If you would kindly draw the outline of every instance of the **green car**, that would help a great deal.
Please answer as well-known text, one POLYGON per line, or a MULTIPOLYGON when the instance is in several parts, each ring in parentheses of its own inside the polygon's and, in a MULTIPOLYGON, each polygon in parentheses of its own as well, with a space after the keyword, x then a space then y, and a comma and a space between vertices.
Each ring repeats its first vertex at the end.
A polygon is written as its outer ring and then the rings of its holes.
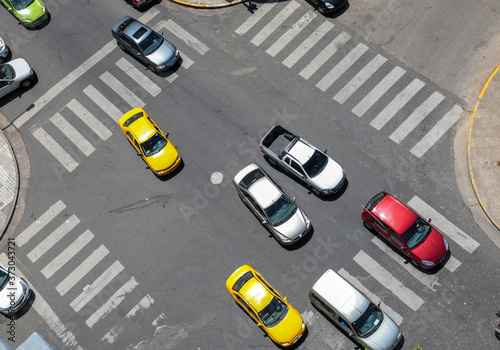
POLYGON ((0 0, 0 2, 26 27, 35 27, 45 22, 48 18, 48 13, 45 6, 41 0, 0 0))

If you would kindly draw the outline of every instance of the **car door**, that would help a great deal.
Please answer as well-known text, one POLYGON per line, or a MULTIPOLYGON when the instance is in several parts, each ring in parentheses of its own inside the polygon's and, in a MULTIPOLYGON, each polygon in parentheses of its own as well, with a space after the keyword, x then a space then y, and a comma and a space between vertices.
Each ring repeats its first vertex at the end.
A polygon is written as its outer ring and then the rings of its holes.
POLYGON ((292 170, 292 173, 300 179, 305 182, 307 182, 307 178, 304 171, 298 162, 290 158, 287 158, 286 160, 288 165, 289 165, 292 170))
POLYGON ((402 239, 398 234, 393 231, 389 229, 389 232, 388 239, 393 245, 399 249, 404 253, 407 255, 410 255, 410 252, 406 245, 404 243, 402 239))
POLYGON ((0 81, 0 98, 1 98, 5 96, 14 90, 17 86, 17 84, 13 81, 0 81))
POLYGON ((315 294, 313 292, 311 295, 311 299, 316 306, 332 321, 336 321, 336 313, 324 302, 315 294))

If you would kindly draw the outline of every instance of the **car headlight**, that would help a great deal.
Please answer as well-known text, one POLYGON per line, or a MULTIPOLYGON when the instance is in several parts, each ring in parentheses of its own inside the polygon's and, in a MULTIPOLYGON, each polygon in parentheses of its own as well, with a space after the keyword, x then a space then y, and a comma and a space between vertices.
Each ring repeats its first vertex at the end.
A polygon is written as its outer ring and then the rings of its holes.
POLYGON ((166 66, 166 64, 162 64, 164 65, 157 65, 156 68, 159 69, 164 69, 166 66))
POLYGON ((29 19, 24 17, 21 17, 22 20, 27 22, 31 22, 33 21, 29 19))
POLYGON ((426 266, 434 266, 435 264, 434 262, 426 260, 421 260, 421 263, 426 266))
POLYGON ((287 237, 283 235, 281 235, 281 240, 284 242, 289 243, 287 242, 292 242, 292 240, 287 237))
POLYGON ((287 346, 290 345, 290 342, 281 342, 279 343, 283 346, 287 346))
POLYGON ((42 8, 42 13, 45 13, 45 5, 42 5, 41 10, 42 8))
POLYGON ((327 2, 325 2, 325 6, 329 9, 334 9, 334 7, 331 3, 327 2))
POLYGON ((444 242, 446 250, 450 249, 449 248, 449 245, 446 239, 446 238, 443 237, 444 242))

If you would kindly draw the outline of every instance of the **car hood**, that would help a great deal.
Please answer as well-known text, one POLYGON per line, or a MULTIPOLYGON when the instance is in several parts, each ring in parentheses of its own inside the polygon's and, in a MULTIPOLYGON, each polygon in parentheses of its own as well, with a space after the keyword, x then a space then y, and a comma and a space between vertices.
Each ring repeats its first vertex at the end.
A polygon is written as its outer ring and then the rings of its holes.
POLYGON ((412 250, 413 254, 420 260, 426 260, 436 262, 445 254, 447 250, 444 241, 444 237, 436 229, 432 228, 431 232, 421 244, 412 250))
POLYGON ((174 163, 179 155, 177 149, 171 144, 170 140, 165 147, 157 153, 151 156, 146 158, 148 164, 151 169, 157 171, 166 169, 174 163))
POLYGON ((288 308, 286 316, 277 324, 272 327, 267 329, 267 332, 272 339, 276 342, 281 343, 286 343, 290 342, 295 339, 298 334, 302 332, 302 328, 303 322, 302 318, 299 312, 288 304, 288 308))
POLYGON ((15 72, 15 80, 22 80, 32 75, 32 70, 30 66, 26 60, 19 58, 20 59, 15 59, 11 61, 7 62, 14 70, 15 72))
POLYGON ((363 339, 367 347, 374 350, 382 350, 391 349, 398 337, 400 330, 393 320, 384 313, 384 318, 381 325, 379 327, 372 335, 368 337, 363 339))
POLYGON ((301 209, 297 207, 297 209, 293 215, 286 221, 280 225, 274 227, 277 231, 288 238, 288 239, 293 240, 302 234, 307 230, 307 226, 306 219, 305 215, 301 209))
POLYGON ((16 305, 23 296, 23 285, 20 279, 16 276, 11 276, 9 281, 0 292, 0 308, 4 309, 8 309, 12 305, 16 305), (13 298, 9 295, 13 292, 13 298), (11 278, 14 277, 14 279, 11 278))
POLYGON ((324 169, 318 175, 311 179, 316 185, 318 189, 319 188, 323 190, 335 188, 342 181, 344 174, 342 166, 331 158, 328 158, 328 161, 324 169))
POLYGON ((164 39, 162 44, 153 52, 149 55, 147 57, 149 60, 158 65, 164 64, 171 61, 175 55, 176 53, 176 48, 170 43, 166 40, 164 39))
POLYGON ((31 20, 35 20, 42 16, 45 12, 45 7, 42 1, 38 0, 36 0, 27 7, 21 10, 17 11, 18 14, 26 18, 31 20))

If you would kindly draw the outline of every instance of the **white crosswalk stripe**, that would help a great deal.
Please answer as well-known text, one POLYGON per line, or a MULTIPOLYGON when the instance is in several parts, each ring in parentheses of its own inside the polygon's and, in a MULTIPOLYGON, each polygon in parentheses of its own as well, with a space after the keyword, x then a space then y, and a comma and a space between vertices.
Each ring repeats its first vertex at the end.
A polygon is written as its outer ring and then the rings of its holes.
POLYGON ((184 54, 184 52, 182 52, 179 50, 182 60, 182 66, 186 69, 187 69, 194 64, 194 61, 184 54))
POLYGON ((474 252, 479 247, 479 243, 472 238, 452 223, 426 203, 415 195, 408 203, 408 205, 425 218, 431 218, 432 220, 431 224, 437 228, 443 235, 451 239, 465 250, 470 253, 474 252))
POLYGON ((87 156, 89 156, 95 151, 95 147, 80 133, 61 115, 59 113, 55 113, 50 119, 53 124, 71 141, 78 147, 78 149, 87 156))
POLYGON ((258 34, 251 39, 251 43, 258 46, 271 34, 301 5, 295 1, 291 1, 275 17, 264 26, 258 34))
POLYGON ((70 173, 78 166, 78 162, 67 152, 42 128, 39 128, 32 133, 35 138, 59 161, 70 173))
POLYGON ((16 237, 16 243, 18 246, 22 246, 26 243, 48 224, 51 221, 66 208, 66 205, 60 200, 49 207, 47 211, 43 213, 40 217, 24 230, 16 237))
POLYGON ((253 26, 257 24, 260 19, 261 19, 276 5, 277 1, 273 1, 271 2, 267 2, 261 5, 260 4, 259 10, 247 19, 235 32, 240 35, 243 35, 250 30, 253 26))
POLYGON ((394 295, 414 311, 416 311, 424 304, 424 300, 411 290, 406 287, 389 272, 377 262, 362 250, 354 257, 354 261, 355 261, 382 285, 393 292, 394 295))
POLYGON ((131 107, 135 108, 136 107, 144 107, 145 103, 135 94, 126 86, 110 73, 107 71, 98 77, 115 92, 128 103, 129 103, 131 107))
POLYGON ((137 68, 124 58, 122 58, 115 64, 134 80, 134 82, 138 84, 150 94, 154 97, 158 95, 162 91, 160 87, 159 87, 150 79, 140 71, 137 68))
POLYGON ((165 76, 165 80, 169 82, 170 83, 172 83, 176 78, 177 80, 178 76, 176 73, 172 73, 166 77, 165 76))
POLYGON ((294 65, 315 45, 335 26, 331 23, 326 21, 321 24, 308 38, 304 41, 282 62, 286 67, 290 68, 294 65))
POLYGON ((74 113, 94 132, 103 140, 107 140, 113 133, 91 113, 80 103, 74 99, 68 103, 67 107, 74 113))
POLYGON ((311 10, 305 14, 291 27, 271 46, 265 51, 273 57, 275 56, 285 47, 306 27, 317 15, 311 10))
POLYGON ((91 100, 105 112, 117 123, 123 114, 120 110, 103 95, 93 86, 89 84, 83 91, 91 100))
POLYGON ((318 82, 317 87, 324 92, 348 69, 368 50, 367 46, 361 43, 360 43, 343 58, 337 65, 318 82))
POLYGON ((210 50, 208 46, 196 38, 176 23, 170 19, 166 21, 160 21, 155 27, 155 29, 163 27, 168 30, 173 34, 183 41, 189 46, 196 51, 201 55, 203 55, 210 50))

